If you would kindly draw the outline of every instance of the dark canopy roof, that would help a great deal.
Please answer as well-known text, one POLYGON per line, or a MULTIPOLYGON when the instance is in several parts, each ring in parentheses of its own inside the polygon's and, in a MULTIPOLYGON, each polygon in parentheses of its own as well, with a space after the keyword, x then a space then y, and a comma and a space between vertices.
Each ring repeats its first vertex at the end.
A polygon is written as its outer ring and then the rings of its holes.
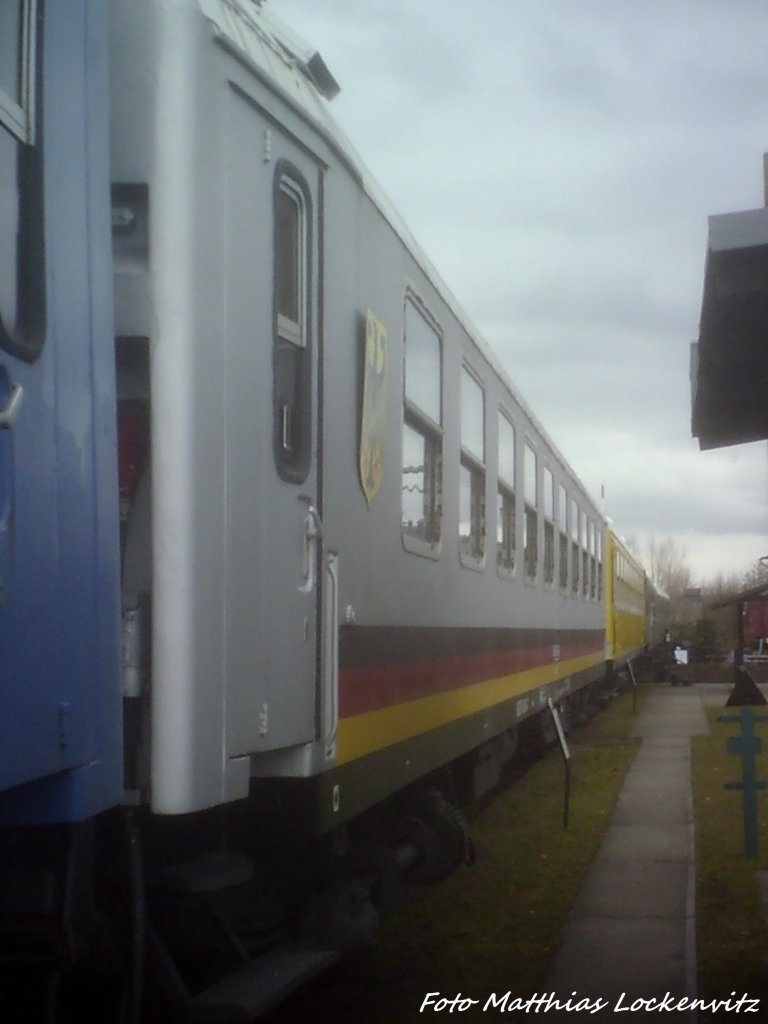
POLYGON ((691 351, 692 431, 702 450, 768 438, 768 208, 709 217, 709 234, 699 339, 691 351))

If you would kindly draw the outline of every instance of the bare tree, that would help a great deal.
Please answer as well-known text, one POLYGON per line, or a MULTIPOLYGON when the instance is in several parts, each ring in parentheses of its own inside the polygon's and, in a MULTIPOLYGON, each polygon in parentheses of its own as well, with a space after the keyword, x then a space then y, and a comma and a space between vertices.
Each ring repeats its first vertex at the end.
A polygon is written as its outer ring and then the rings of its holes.
POLYGON ((674 603, 680 601, 685 593, 691 586, 691 571, 687 561, 687 552, 684 546, 679 544, 672 538, 666 538, 660 541, 653 535, 649 543, 649 555, 650 573, 653 583, 667 594, 674 603))
POLYGON ((743 589, 748 589, 768 583, 768 558, 760 558, 754 564, 751 569, 745 573, 741 582, 743 589))
POLYGON ((723 601, 740 592, 745 586, 742 576, 738 573, 731 573, 726 575, 720 571, 714 578, 705 582, 704 587, 707 601, 712 602, 723 601))

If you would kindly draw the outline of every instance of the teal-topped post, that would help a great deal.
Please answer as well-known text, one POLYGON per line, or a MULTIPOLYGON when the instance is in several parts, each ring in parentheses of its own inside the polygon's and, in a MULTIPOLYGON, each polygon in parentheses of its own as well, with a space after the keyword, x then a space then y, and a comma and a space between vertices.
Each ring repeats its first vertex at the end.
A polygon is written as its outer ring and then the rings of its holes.
POLYGON ((717 717, 720 722, 739 722, 741 727, 741 735, 729 737, 727 746, 728 754, 741 755, 742 771, 742 782, 725 782, 725 788, 731 790, 741 790, 743 794, 744 847, 744 854, 746 859, 755 859, 758 855, 757 790, 766 788, 766 782, 757 780, 756 758, 762 751, 762 741, 754 732, 755 722, 768 721, 768 715, 756 715, 751 707, 744 706, 738 715, 725 715, 717 717))

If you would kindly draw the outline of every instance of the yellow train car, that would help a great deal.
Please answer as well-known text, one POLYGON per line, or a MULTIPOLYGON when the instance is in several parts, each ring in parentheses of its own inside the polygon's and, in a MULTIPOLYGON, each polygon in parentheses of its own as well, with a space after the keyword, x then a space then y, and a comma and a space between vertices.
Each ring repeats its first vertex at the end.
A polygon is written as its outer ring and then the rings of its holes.
POLYGON ((645 651, 647 646, 646 599, 646 575, 642 566, 616 534, 608 529, 607 536, 606 580, 606 661, 617 669, 645 651))

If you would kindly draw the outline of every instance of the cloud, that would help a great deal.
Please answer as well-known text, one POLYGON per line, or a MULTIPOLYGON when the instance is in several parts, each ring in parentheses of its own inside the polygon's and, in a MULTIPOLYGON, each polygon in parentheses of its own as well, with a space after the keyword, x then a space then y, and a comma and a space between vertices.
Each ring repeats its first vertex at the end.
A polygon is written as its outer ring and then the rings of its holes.
POLYGON ((748 546, 764 547, 767 488, 765 446, 701 453, 690 435, 689 344, 698 334, 708 215, 762 204, 761 135, 768 84, 768 7, 760 0, 651 0, 625 5, 612 0, 476 0, 444 0, 438 7, 430 0, 339 0, 324 6, 312 0, 269 0, 272 7, 320 49, 344 89, 333 105, 340 122, 448 285, 494 350, 528 404, 590 489, 606 486, 606 507, 623 533, 693 538, 697 573, 727 572, 748 546))

